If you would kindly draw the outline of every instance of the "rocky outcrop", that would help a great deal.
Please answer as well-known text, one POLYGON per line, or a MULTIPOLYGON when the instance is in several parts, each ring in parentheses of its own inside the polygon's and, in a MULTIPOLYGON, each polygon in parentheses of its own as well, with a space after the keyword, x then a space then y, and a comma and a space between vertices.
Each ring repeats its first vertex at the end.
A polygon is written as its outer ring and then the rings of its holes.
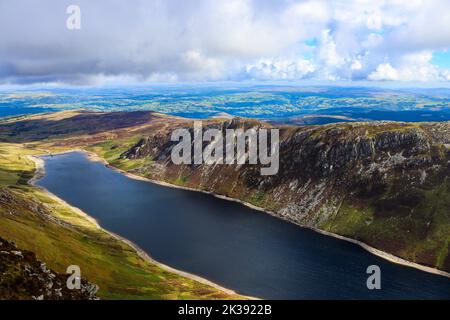
MULTIPOLYGON (((350 187, 358 180, 376 173, 410 169, 418 170, 422 167, 445 167, 448 156, 445 146, 435 139, 430 138, 425 129, 414 125, 401 125, 393 123, 380 123, 376 124, 357 124, 331 125, 320 127, 282 127, 280 135, 282 139, 280 146, 280 170, 276 176, 261 176, 254 166, 244 165, 218 165, 176 166, 171 163, 170 155, 175 142, 171 142, 169 136, 158 133, 143 138, 134 146, 122 154, 121 158, 134 159, 151 158, 157 162, 159 169, 163 164, 168 178, 182 175, 194 178, 200 172, 214 173, 201 178, 200 184, 206 188, 211 185, 211 179, 223 178, 235 171, 239 172, 238 176, 243 178, 244 187, 250 189, 256 188, 268 191, 283 185, 295 186, 300 189, 312 184, 333 183, 350 187)), ((240 119, 210 124, 205 129, 212 127, 222 130, 239 127, 246 129, 261 126, 253 121, 248 123, 240 119)), ((148 175, 156 173, 149 166, 148 175)), ((203 149, 208 145, 204 142, 203 149)))
POLYGON ((36 259, 35 254, 29 251, 21 250, 13 243, 0 238, 0 299, 15 300, 31 299, 40 300, 90 300, 99 299, 96 295, 97 290, 97 286, 82 279, 80 289, 68 290, 66 283, 68 275, 58 274, 47 267, 46 264, 36 259))

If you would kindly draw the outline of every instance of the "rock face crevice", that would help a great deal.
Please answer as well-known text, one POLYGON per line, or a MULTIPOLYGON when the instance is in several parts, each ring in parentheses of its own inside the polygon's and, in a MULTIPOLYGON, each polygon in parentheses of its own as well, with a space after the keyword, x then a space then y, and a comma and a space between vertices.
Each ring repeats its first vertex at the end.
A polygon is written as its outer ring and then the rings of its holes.
MULTIPOLYGON (((446 254, 446 242, 450 236, 450 199, 449 182, 450 172, 450 123, 412 123, 379 122, 375 123, 350 123, 300 127, 286 126, 280 127, 280 161, 278 174, 271 176, 260 176, 260 165, 174 165, 169 157, 176 142, 170 141, 170 134, 158 132, 146 136, 122 154, 121 158, 132 159, 152 158, 152 164, 136 169, 136 173, 152 178, 203 190, 243 200, 272 211, 289 221, 322 229, 362 240, 376 247, 415 261, 449 270, 449 259, 443 259, 442 255, 446 254), (422 254, 418 248, 425 243, 432 249, 422 254), (447 236, 436 241, 436 233, 448 232, 447 236), (440 197, 437 206, 434 210, 432 205, 435 197, 440 197), (444 227, 437 227, 438 222, 444 222, 444 227)), ((205 129, 211 127, 224 131, 228 128, 250 128, 271 127, 267 123, 243 119, 221 121, 206 121, 205 129)), ((193 130, 187 123, 186 128, 193 130)))

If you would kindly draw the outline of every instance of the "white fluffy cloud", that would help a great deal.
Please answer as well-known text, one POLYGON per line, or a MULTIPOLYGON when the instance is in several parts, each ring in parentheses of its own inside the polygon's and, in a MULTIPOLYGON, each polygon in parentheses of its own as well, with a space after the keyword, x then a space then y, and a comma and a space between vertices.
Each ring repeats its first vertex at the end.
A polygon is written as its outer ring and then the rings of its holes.
POLYGON ((450 4, 448 0, 245 0, 137 0, 129 2, 117 0, 76 0, 82 11, 81 30, 71 31, 66 29, 66 7, 75 1, 29 0, 12 1, 0 0, 0 79, 0 83, 95 83, 109 81, 204 81, 252 79, 261 80, 297 80, 304 79, 327 80, 426 81, 450 81, 450 71, 432 64, 432 53, 450 48, 450 4))
POLYGON ((251 79, 262 80, 298 80, 307 78, 313 74, 316 70, 315 66, 309 61, 305 59, 292 60, 284 59, 263 59, 254 64, 247 65, 245 69, 245 75, 249 76, 251 79))
POLYGON ((448 81, 448 75, 449 71, 440 69, 430 63, 432 56, 432 52, 422 52, 424 53, 412 54, 408 54, 399 58, 395 68, 389 63, 383 63, 378 66, 375 71, 371 72, 368 76, 368 80, 383 81, 420 81, 424 82, 441 81, 448 81))
POLYGON ((378 66, 376 70, 369 74, 368 78, 371 80, 380 81, 386 81, 384 80, 390 81, 394 81, 399 80, 399 72, 388 63, 383 63, 378 66))

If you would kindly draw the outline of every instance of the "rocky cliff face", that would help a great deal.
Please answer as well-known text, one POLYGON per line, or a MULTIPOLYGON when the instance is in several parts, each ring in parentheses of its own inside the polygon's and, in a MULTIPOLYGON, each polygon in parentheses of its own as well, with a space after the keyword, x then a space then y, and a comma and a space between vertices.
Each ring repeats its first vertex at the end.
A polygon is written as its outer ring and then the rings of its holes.
MULTIPOLYGON (((406 123, 380 122, 376 123, 351 123, 301 127, 285 126, 280 128, 280 168, 278 174, 271 176, 260 176, 259 165, 174 165, 170 158, 171 151, 176 143, 170 141, 170 130, 147 135, 120 156, 124 159, 138 159, 149 158, 154 161, 133 171, 138 174, 243 200, 275 212, 279 216, 299 224, 315 227, 361 240, 371 245, 417 262, 450 270, 449 246, 450 236, 450 123, 406 123)), ((223 131, 228 128, 247 128, 269 127, 268 124, 250 120, 234 119, 222 121, 213 120, 204 122, 204 128, 216 128, 223 131)), ((189 124, 184 125, 191 130, 189 124)))
POLYGON ((97 299, 96 295, 97 287, 89 282, 82 280, 81 289, 77 290, 69 290, 66 285, 67 275, 61 275, 47 268, 45 263, 38 261, 34 253, 17 248, 15 244, 0 238, 0 299, 15 300, 29 299, 44 300, 62 300, 97 299))

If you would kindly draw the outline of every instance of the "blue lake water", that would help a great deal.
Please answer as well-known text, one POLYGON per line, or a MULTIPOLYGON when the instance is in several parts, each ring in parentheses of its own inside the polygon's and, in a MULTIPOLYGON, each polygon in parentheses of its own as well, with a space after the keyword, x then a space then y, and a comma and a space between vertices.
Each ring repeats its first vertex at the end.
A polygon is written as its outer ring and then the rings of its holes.
POLYGON ((102 227, 131 240, 157 260, 178 269, 198 275, 243 294, 273 299, 450 299, 450 279, 392 263, 371 254, 357 245, 330 237, 305 229, 236 203, 201 193, 165 187, 142 181, 131 179, 106 167, 101 163, 88 160, 84 153, 74 152, 66 154, 44 157, 46 174, 37 183, 71 204, 83 210, 98 220, 102 227), (366 284, 367 277, 366 268, 370 265, 378 265, 381 269, 381 290, 368 290, 366 284))

